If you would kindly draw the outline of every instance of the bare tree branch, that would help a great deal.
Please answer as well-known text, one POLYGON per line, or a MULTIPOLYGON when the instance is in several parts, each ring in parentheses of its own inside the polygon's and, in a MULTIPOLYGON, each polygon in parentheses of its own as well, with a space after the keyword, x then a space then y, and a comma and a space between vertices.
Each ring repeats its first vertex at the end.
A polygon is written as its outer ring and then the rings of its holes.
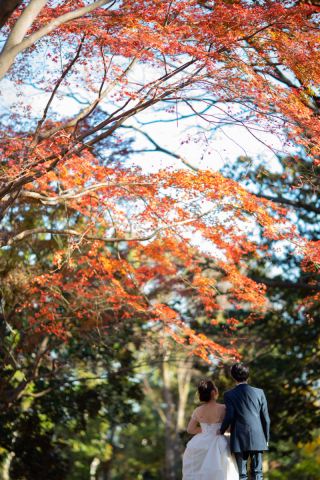
MULTIPOLYGON (((165 148, 160 146, 149 134, 138 128, 131 125, 132 126, 121 125, 121 127, 119 128, 132 129, 142 134, 155 146, 155 150, 147 150, 149 151, 158 152, 162 152, 173 157, 178 159, 187 166, 194 171, 199 171, 199 169, 191 164, 191 163, 184 159, 180 156, 169 150, 165 148)), ((139 151, 143 152, 143 149, 139 151)))

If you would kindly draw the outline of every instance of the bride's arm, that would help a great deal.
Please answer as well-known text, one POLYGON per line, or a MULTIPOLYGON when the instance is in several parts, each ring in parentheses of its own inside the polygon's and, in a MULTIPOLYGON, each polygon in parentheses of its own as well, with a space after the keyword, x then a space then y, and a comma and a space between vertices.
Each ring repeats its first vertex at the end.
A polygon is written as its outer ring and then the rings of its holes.
MULTIPOLYGON (((222 408, 224 408, 224 412, 222 416, 222 421, 224 418, 226 413, 226 409, 225 405, 222 405, 222 408)), ((227 433, 231 433, 231 423, 225 432, 225 433, 229 434, 227 433)))
POLYGON ((198 421, 191 418, 191 419, 187 428, 187 432, 190 434, 195 434, 202 433, 202 431, 201 427, 197 427, 198 421))

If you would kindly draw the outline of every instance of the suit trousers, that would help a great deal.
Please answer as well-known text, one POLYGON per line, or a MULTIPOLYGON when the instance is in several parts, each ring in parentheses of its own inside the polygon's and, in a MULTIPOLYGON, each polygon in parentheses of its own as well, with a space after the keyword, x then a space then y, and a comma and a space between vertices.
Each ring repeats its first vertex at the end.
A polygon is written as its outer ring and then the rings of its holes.
POLYGON ((250 464, 250 468, 251 472, 252 480, 263 480, 262 465, 263 452, 255 451, 250 451, 246 452, 241 452, 235 453, 237 463, 239 471, 239 480, 248 480, 247 465, 249 455, 251 460, 250 464))

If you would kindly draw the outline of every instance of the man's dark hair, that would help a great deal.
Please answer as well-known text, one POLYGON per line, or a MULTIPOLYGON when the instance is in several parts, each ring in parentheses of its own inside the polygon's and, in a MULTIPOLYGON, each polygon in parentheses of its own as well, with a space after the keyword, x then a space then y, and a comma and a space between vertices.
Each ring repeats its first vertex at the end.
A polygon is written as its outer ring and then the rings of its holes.
POLYGON ((230 370, 231 372, 232 377, 238 382, 244 382, 249 378, 250 372, 250 368, 242 363, 238 362, 240 363, 233 364, 230 370))

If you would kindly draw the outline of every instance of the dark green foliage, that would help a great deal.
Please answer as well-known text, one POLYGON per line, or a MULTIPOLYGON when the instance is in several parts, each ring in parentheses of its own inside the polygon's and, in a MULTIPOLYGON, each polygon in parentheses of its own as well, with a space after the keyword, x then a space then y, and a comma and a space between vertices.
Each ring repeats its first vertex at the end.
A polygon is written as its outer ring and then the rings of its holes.
POLYGON ((77 436, 90 427, 94 418, 108 423, 110 427, 125 424, 131 421, 136 421, 137 416, 132 410, 132 401, 141 401, 141 392, 137 384, 132 382, 124 375, 120 375, 109 381, 104 381, 97 385, 90 388, 85 385, 54 390, 39 399, 31 400, 30 404, 23 402, 15 406, 8 413, 1 415, 0 432, 0 447, 14 453, 10 468, 10 480, 17 480, 33 478, 51 480, 68 478, 69 471, 73 466, 73 454, 67 442, 68 437, 77 436))

